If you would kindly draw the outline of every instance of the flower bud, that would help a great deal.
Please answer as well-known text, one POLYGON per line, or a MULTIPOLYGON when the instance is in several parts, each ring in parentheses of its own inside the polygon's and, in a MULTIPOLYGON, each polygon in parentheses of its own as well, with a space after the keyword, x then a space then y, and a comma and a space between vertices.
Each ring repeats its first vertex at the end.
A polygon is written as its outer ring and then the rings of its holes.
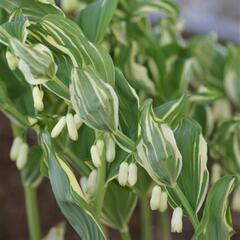
POLYGON ((137 165, 135 163, 131 163, 128 168, 128 183, 130 186, 134 186, 136 184, 137 180, 137 165))
POLYGON ((8 65, 11 70, 15 70, 17 68, 19 61, 18 57, 11 53, 12 52, 7 51, 6 53, 6 57, 8 65))
POLYGON ((29 148, 27 144, 28 143, 22 143, 19 148, 19 151, 16 163, 17 168, 20 170, 22 170, 24 167, 26 165, 28 156, 29 148))
POLYGON ((221 168, 220 164, 216 163, 214 163, 212 167, 211 176, 211 183, 213 184, 219 180, 221 176, 221 168))
POLYGON ((98 171, 94 170, 89 174, 87 185, 86 193, 90 194, 88 195, 93 195, 96 189, 97 176, 97 172, 98 171))
POLYGON ((156 210, 159 209, 160 205, 161 192, 161 188, 160 187, 156 185, 152 190, 152 192, 150 202, 150 207, 152 210, 156 210))
POLYGON ((98 148, 99 155, 101 158, 102 154, 104 147, 104 141, 100 139, 98 139, 96 143, 97 148, 98 148))
POLYGON ((31 126, 35 125, 38 121, 36 118, 28 117, 28 122, 29 122, 31 126))
POLYGON ((87 191, 88 182, 88 178, 84 176, 80 178, 80 185, 82 189, 82 190, 85 194, 87 191))
POLYGON ((125 186, 127 184, 128 178, 128 164, 127 162, 123 162, 120 164, 118 176, 118 181, 121 186, 125 186))
POLYGON ((101 160, 99 152, 99 148, 95 145, 93 145, 90 150, 92 160, 93 164, 96 168, 99 168, 101 165, 101 160))
POLYGON ((69 12, 75 11, 78 7, 78 0, 62 0, 61 3, 61 8, 62 8, 64 12, 68 13, 69 12))
POLYGON ((44 108, 43 99, 44 94, 42 90, 40 90, 38 86, 35 86, 32 91, 34 104, 34 108, 38 111, 43 111, 44 108))
POLYGON ((23 141, 22 140, 20 137, 16 137, 13 142, 10 152, 10 159, 14 161, 17 160, 17 159, 19 152, 20 147, 23 141))
POLYGON ((171 231, 174 232, 181 233, 182 231, 183 226, 182 219, 183 213, 182 208, 178 207, 174 209, 171 221, 171 231))
POLYGON ((160 195, 160 202, 159 200, 160 204, 159 207, 159 211, 162 212, 166 211, 166 210, 168 206, 168 197, 167 192, 163 191, 162 191, 160 195))
POLYGON ((76 125, 77 130, 80 129, 81 125, 82 127, 83 122, 79 115, 77 114, 75 114, 74 117, 75 127, 76 125))
POLYGON ((76 141, 78 138, 78 134, 74 119, 72 114, 70 113, 69 112, 66 116, 66 120, 68 132, 70 139, 73 139, 71 140, 76 141))
POLYGON ((105 140, 106 138, 106 158, 107 162, 111 162, 114 161, 116 153, 115 144, 115 142, 111 136, 112 135, 107 134, 105 140))
POLYGON ((54 127, 51 132, 51 137, 54 138, 58 136, 59 136, 59 135, 63 129, 66 123, 66 117, 64 116, 60 118, 60 119, 54 127))
POLYGON ((233 194, 232 203, 232 208, 235 212, 236 211, 240 212, 240 186, 238 186, 235 190, 233 194))

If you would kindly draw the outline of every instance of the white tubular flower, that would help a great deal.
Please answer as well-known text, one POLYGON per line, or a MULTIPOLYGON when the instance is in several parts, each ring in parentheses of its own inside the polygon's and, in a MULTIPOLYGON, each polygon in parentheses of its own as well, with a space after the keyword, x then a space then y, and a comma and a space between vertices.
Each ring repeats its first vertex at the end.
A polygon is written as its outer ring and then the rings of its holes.
POLYGON ((59 135, 63 129, 66 124, 66 117, 64 116, 60 118, 60 119, 54 127, 51 132, 51 137, 54 138, 58 136, 59 136, 59 135))
POLYGON ((107 134, 105 139, 106 143, 106 158, 107 162, 111 162, 114 161, 116 154, 115 142, 111 136, 112 135, 107 134))
POLYGON ((183 224, 182 220, 183 212, 181 207, 178 207, 174 209, 171 221, 171 232, 174 232, 181 233, 183 228, 183 224))
POLYGON ((76 125, 77 130, 79 130, 83 123, 83 122, 79 115, 77 114, 75 114, 74 117, 75 127, 76 125))
POLYGON ((29 148, 27 143, 22 143, 19 148, 19 153, 16 161, 16 165, 19 170, 22 170, 24 167, 26 165, 28 156, 29 148))
POLYGON ((159 211, 162 212, 166 211, 166 210, 168 206, 168 197, 167 192, 163 191, 162 191, 160 195, 160 200, 159 211))
POLYGON ((99 148, 95 145, 93 145, 90 150, 90 152, 93 164, 96 168, 99 168, 101 165, 101 160, 99 152, 99 148))
POLYGON ((34 108, 38 111, 43 111, 44 109, 43 99, 44 93, 42 90, 40 90, 38 86, 35 86, 32 91, 33 98, 34 104, 34 108))
POLYGON ((19 61, 18 57, 11 53, 12 52, 7 51, 6 53, 6 57, 8 65, 11 70, 15 70, 18 66, 19 61))
POLYGON ((238 186, 235 190, 233 194, 232 203, 232 208, 235 212, 236 211, 240 212, 240 186, 238 186))
POLYGON ((104 141, 100 139, 98 139, 96 143, 96 145, 98 149, 99 155, 101 157, 103 152, 104 146, 104 141))
POLYGON ((128 164, 127 162, 123 162, 120 164, 118 176, 118 181, 121 186, 125 186, 127 184, 128 178, 128 164))
POLYGON ((211 184, 213 184, 219 180, 221 176, 221 168, 220 164, 216 163, 214 163, 211 170, 211 184))
POLYGON ((17 160, 17 159, 19 152, 20 147, 23 141, 22 140, 20 137, 16 137, 13 142, 12 146, 10 150, 10 159, 14 161, 17 160))
POLYGON ((88 182, 88 178, 84 176, 80 178, 80 185, 83 192, 86 193, 87 191, 88 182))
POLYGON ((71 140, 76 141, 78 138, 78 134, 74 119, 72 114, 70 113, 69 112, 66 116, 66 120, 68 132, 70 139, 73 139, 71 140))
POLYGON ((89 175, 87 183, 86 193, 90 195, 93 195, 95 193, 97 180, 97 171, 95 170, 93 170, 89 175))
POLYGON ((63 11, 68 13, 69 12, 75 11, 78 7, 79 5, 78 0, 62 0, 61 3, 61 7, 63 10, 63 11))
POLYGON ((161 190, 160 186, 157 186, 157 185, 153 187, 150 201, 150 206, 151 210, 155 210, 159 209, 160 205, 161 191, 161 190))
POLYGON ((128 183, 130 186, 134 186, 136 184, 137 180, 137 165, 135 163, 131 163, 128 168, 128 183))

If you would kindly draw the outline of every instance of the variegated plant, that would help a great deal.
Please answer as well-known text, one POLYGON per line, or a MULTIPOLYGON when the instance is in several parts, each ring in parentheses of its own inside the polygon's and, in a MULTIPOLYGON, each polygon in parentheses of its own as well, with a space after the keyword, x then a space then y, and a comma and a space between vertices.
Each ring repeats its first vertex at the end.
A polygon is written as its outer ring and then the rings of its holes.
MULTIPOLYGON (((160 224, 163 240, 169 239, 168 215, 166 211, 169 205, 173 210, 171 225, 172 232, 182 232, 184 228, 182 221, 183 216, 189 219, 195 232, 191 239, 203 240, 227 240, 234 234, 228 197, 235 188, 232 209, 240 211, 239 181, 240 171, 240 121, 238 116, 240 91, 239 48, 233 44, 220 45, 214 35, 195 37, 185 40, 182 36, 182 24, 178 19, 179 11, 178 6, 170 0, 103 0, 89 1, 67 0, 61 1, 61 8, 52 0, 0 0, 0 109, 11 121, 14 139, 10 154, 20 172, 25 190, 30 240, 42 239, 39 223, 36 194, 37 188, 44 177, 48 178, 58 205, 64 215, 82 240, 112 239, 105 230, 106 226, 116 229, 120 232, 122 239, 130 239, 129 222, 138 200, 140 204, 141 226, 141 240, 155 239, 152 232, 152 210, 158 210, 165 224, 160 224), (37 137, 34 146, 28 146, 27 139, 29 131, 37 137), (208 169, 209 164, 208 156, 220 163, 215 162, 210 175, 208 169), (157 19, 153 18, 152 13, 161 13, 157 19), (213 186, 209 188, 209 175, 213 186), (197 214, 203 208, 203 216, 197 214)), ((64 223, 52 228, 44 239, 64 239, 64 223)))

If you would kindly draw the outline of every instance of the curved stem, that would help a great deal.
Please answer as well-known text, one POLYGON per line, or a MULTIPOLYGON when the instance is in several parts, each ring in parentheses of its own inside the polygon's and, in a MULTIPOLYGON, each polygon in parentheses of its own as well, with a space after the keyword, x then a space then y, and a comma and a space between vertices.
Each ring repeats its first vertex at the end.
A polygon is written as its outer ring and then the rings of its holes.
POLYGON ((36 189, 30 186, 25 186, 24 188, 25 194, 26 208, 27 212, 28 226, 30 238, 32 240, 40 240, 41 238, 40 230, 39 217, 37 203, 36 189))
POLYGON ((179 198, 184 208, 188 214, 189 217, 192 224, 195 229, 196 229, 199 222, 199 221, 189 202, 188 201, 185 196, 181 189, 180 189, 178 185, 176 185, 174 189, 175 192, 179 198))
POLYGON ((122 240, 131 240, 131 237, 130 236, 128 227, 126 226, 127 227, 123 227, 125 228, 120 231, 121 237, 122 240))
POLYGON ((151 225, 152 216, 151 211, 149 207, 149 203, 148 199, 146 195, 144 195, 140 197, 140 211, 141 229, 141 240, 147 240, 152 239, 152 227, 151 229, 152 223, 151 225))

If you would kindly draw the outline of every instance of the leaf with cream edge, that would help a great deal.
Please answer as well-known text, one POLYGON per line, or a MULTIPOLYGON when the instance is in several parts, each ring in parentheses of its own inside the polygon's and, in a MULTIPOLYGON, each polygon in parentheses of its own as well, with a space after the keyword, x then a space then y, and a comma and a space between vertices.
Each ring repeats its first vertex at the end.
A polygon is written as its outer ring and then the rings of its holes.
POLYGON ((230 240, 230 239, 234 232, 232 227, 232 223, 230 209, 228 205, 228 197, 232 190, 236 181, 236 177, 232 176, 224 176, 219 180, 212 186, 208 195, 204 210, 202 219, 198 226, 192 240, 230 240))
POLYGON ((102 79, 110 84, 114 87, 115 76, 115 72, 113 63, 111 58, 105 49, 98 45, 89 42, 78 25, 72 21, 66 18, 56 15, 48 15, 40 20, 38 24, 34 25, 30 30, 30 35, 39 41, 47 45, 48 47, 59 50, 62 53, 67 55, 71 60, 74 67, 81 67, 90 66, 101 75, 102 79))
MULTIPOLYGON (((209 178, 209 174, 207 168, 207 144, 205 140, 202 135, 201 127, 195 120, 189 119, 184 119, 176 129, 174 134, 178 148, 182 156, 182 170, 177 180, 178 186, 181 190, 190 204, 194 212, 197 213, 200 209, 203 203, 207 193, 208 184, 209 178)), ((173 190, 175 189, 167 188, 170 198, 169 197, 170 202, 173 207, 181 206, 181 202, 178 196, 173 190)))
POLYGON ((50 135, 48 132, 41 132, 40 137, 40 141, 42 145, 45 155, 48 160, 48 168, 49 176, 54 195, 61 210, 72 226, 78 234, 82 239, 90 240, 95 239, 106 239, 103 232, 102 228, 94 217, 94 214, 92 213, 87 201, 73 173, 66 163, 57 155, 54 149, 50 135))
POLYGON ((76 20, 81 27, 81 28, 90 41, 94 42, 98 42, 102 39, 109 24, 111 20, 115 10, 117 6, 118 0, 98 0, 90 4, 79 13, 79 15, 76 20))
POLYGON ((117 130, 119 122, 118 115, 118 108, 119 104, 117 95, 111 85, 103 81, 101 77, 98 73, 94 71, 89 67, 82 70, 78 68, 73 68, 72 73, 72 84, 70 85, 70 89, 71 99, 74 109, 81 118, 86 124, 92 128, 102 131, 114 132, 117 130))
POLYGON ((158 119, 154 114, 151 106, 152 102, 151 100, 146 100, 143 105, 141 110, 141 114, 140 125, 141 123, 143 141, 142 152, 139 157, 141 159, 141 163, 146 170, 153 179, 155 181, 160 184, 165 184, 170 187, 175 186, 176 182, 181 170, 182 166, 182 157, 178 149, 174 136, 173 132, 169 126, 165 123, 158 119))
POLYGON ((120 231, 122 231, 127 228, 128 224, 129 221, 137 202, 137 195, 129 188, 125 187, 121 187, 116 181, 112 181, 108 186, 104 200, 103 213, 102 211, 101 219, 103 223, 111 227, 120 231))

